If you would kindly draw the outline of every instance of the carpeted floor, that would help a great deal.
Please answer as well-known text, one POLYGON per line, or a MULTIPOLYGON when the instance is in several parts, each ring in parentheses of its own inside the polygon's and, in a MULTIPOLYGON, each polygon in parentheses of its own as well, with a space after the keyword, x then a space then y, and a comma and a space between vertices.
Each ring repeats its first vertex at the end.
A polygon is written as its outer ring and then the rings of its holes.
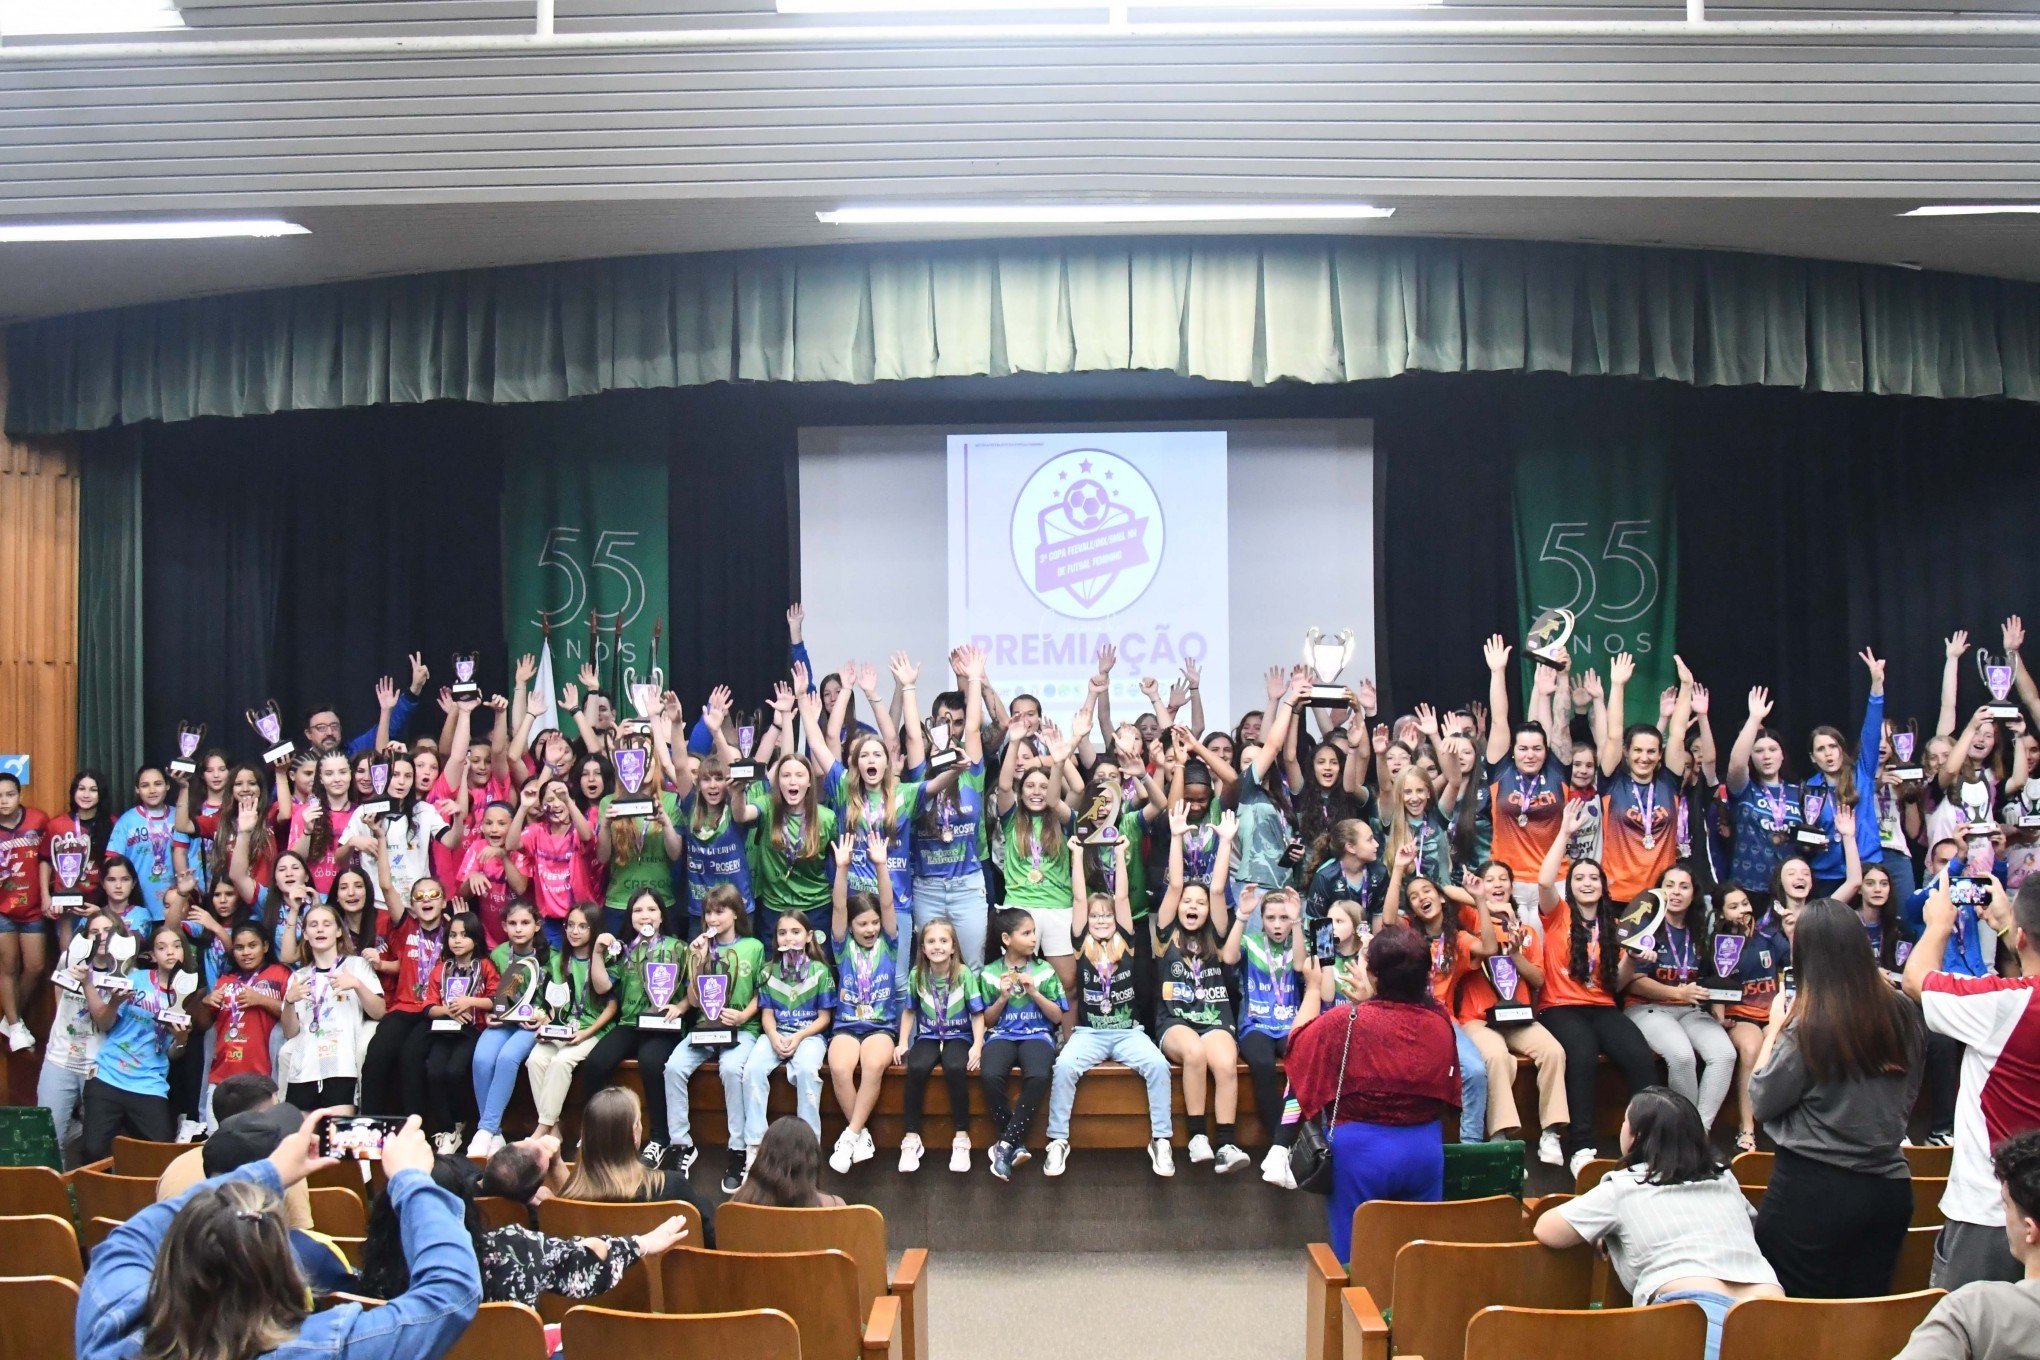
POLYGON ((1299 1252, 1075 1253, 1063 1256, 1033 1250, 1017 1252, 944 1252, 930 1261, 930 1354, 945 1360, 1015 1360, 1028 1356, 1067 1356, 1090 1360, 1150 1360, 1165 1356, 1195 1356, 1199 1360, 1295 1360, 1303 1350, 1304 1275, 1299 1252))

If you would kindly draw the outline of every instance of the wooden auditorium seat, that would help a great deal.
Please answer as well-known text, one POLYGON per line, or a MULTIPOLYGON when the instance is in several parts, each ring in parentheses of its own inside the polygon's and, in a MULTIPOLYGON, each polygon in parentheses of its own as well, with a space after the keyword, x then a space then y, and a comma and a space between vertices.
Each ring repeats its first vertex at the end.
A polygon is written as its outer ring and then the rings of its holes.
POLYGON ((801 1331, 785 1312, 769 1309, 703 1314, 643 1315, 583 1304, 568 1310, 562 1329, 563 1351, 572 1356, 621 1357, 656 1357, 660 1360, 802 1360, 801 1331))
POLYGON ((928 1360, 927 1250, 918 1248, 904 1250, 897 1272, 887 1279, 887 1227, 881 1211, 866 1205, 819 1208, 780 1208, 725 1202, 716 1211, 716 1236, 719 1249, 742 1252, 840 1250, 851 1256, 858 1269, 860 1311, 868 1313, 874 1301, 889 1294, 900 1301, 903 1349, 907 1360, 928 1360))
MULTIPOLYGON (((537 1312, 520 1302, 486 1302, 481 1304, 474 1319, 444 1355, 443 1360, 548 1360, 550 1352, 546 1339, 545 1323, 537 1312)), ((584 1353, 594 1357, 602 1353, 591 1350, 584 1353)))
POLYGON ((1909 1227, 1888 1292, 1895 1295, 1922 1291, 1931 1287, 1931 1273, 1936 1243, 1942 1228, 1931 1226, 1909 1227))
POLYGON ((367 1213, 361 1197, 345 1189, 329 1187, 308 1189, 313 1231, 332 1237, 364 1237, 367 1229, 367 1213))
POLYGON ((1775 1152, 1750 1151, 1737 1154, 1731 1161, 1730 1168, 1738 1184, 1755 1187, 1767 1187, 1775 1162, 1775 1152))
POLYGON ((358 1272, 361 1268, 364 1260, 365 1244, 365 1237, 348 1237, 330 1236, 329 1239, 335 1248, 344 1256, 351 1267, 358 1272))
POLYGON ((0 1215, 14 1216, 33 1215, 53 1215, 70 1221, 73 1211, 66 1176, 46 1167, 30 1166, 26 1167, 0 1167, 0 1215))
POLYGON ((157 1176, 125 1176, 88 1168, 81 1168, 71 1174, 71 1186, 76 1196, 79 1218, 107 1217, 123 1221, 156 1201, 157 1176))
POLYGON ((1496 1306, 1480 1310, 1467 1325, 1464 1360, 1526 1360, 1530 1357, 1629 1357, 1635 1360, 1688 1360, 1703 1353, 1707 1327, 1706 1315, 1697 1303, 1683 1301, 1641 1308, 1557 1310, 1496 1306))
POLYGON ((75 1328, 79 1302, 79 1285, 67 1279, 46 1275, 0 1279, 0 1356, 30 1360, 75 1360, 75 1328))
POLYGON ((902 1360, 903 1348, 899 1300, 888 1295, 877 1299, 868 1311, 860 1310, 856 1263, 842 1251, 746 1253, 680 1248, 667 1253, 662 1263, 665 1311, 684 1314, 772 1309, 786 1313, 798 1327, 803 1360, 902 1360))
POLYGON ((1473 1200, 1434 1202, 1370 1201, 1355 1208, 1350 1267, 1339 1263, 1328 1243, 1312 1243, 1307 1247, 1306 1360, 1335 1360, 1340 1345, 1340 1295, 1349 1287, 1359 1287, 1381 1300, 1391 1299, 1398 1252, 1409 1243, 1421 1240, 1449 1242, 1513 1242, 1530 1240, 1531 1232, 1522 1204, 1507 1195, 1473 1200))
POLYGON ((507 1226, 531 1226, 531 1216, 527 1207, 514 1200, 502 1196, 476 1195, 474 1201, 485 1227, 491 1229, 507 1226))
POLYGON ((77 1283, 82 1281, 83 1269, 78 1240, 69 1219, 52 1215, 0 1216, 0 1277, 54 1276, 77 1283))
POLYGON ((309 1189, 334 1188, 345 1189, 359 1198, 366 1204, 371 1197, 361 1174, 358 1161, 342 1160, 333 1164, 315 1169, 305 1178, 309 1189))
POLYGON ((1916 1146, 1906 1145, 1902 1149, 1912 1175, 1945 1178, 1951 1173, 1953 1149, 1951 1145, 1935 1146, 1916 1146))
POLYGON ((200 1145, 191 1143, 163 1143, 117 1136, 112 1143, 112 1171, 125 1176, 159 1178, 173 1160, 200 1145))
POLYGON ((1421 1356, 1425 1360, 1463 1360, 1468 1324, 1484 1307, 1499 1306, 1544 1309, 1588 1309, 1595 1252, 1585 1246, 1556 1251, 1533 1242, 1467 1244, 1420 1241, 1405 1245, 1398 1254, 1392 1296, 1393 1333, 1369 1290, 1353 1287, 1342 1292, 1342 1353, 1345 1360, 1388 1360, 1388 1356, 1421 1356))
POLYGON ((87 1258, 125 1221, 106 1217, 95 1217, 85 1220, 81 1243, 87 1258))
POLYGON ((1575 1178, 1574 1194, 1583 1195, 1596 1186, 1610 1172, 1621 1166, 1621 1161, 1609 1158, 1594 1158, 1584 1165, 1575 1178))
MULTIPOLYGON (((688 1232, 685 1242, 700 1244, 703 1240, 700 1212, 692 1205, 679 1201, 616 1203, 553 1198, 540 1202, 537 1218, 538 1229, 548 1235, 563 1237, 604 1236, 633 1236, 650 1230, 676 1215, 686 1219, 688 1232)), ((605 1306, 632 1312, 663 1312, 656 1261, 641 1260, 628 1269, 616 1288, 601 1296, 605 1306)), ((559 1323, 577 1301, 549 1293, 540 1297, 539 1313, 546 1322, 559 1323)))
POLYGON ((1806 1360, 1807 1356, 1824 1355, 1851 1360, 1889 1360, 1903 1349, 1912 1332, 1946 1291, 1928 1290, 1856 1300, 1752 1299, 1731 1307, 1722 1328, 1720 1360, 1806 1360))
POLYGON ((1946 1221, 1940 1209, 1940 1201, 1947 1185, 1947 1177, 1926 1177, 1915 1174, 1911 1179, 1913 1202, 1912 1227, 1939 1226, 1946 1221))

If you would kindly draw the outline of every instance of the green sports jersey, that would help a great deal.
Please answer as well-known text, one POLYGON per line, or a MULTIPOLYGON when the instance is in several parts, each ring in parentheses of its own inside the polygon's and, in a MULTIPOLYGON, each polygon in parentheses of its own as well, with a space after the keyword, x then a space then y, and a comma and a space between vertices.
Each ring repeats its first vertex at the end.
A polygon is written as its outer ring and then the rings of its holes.
MULTIPOLYGON (((672 863, 667 858, 664 834, 656 818, 644 816, 624 820, 634 824, 640 841, 640 849, 626 862, 619 846, 609 866, 609 880, 605 895, 605 904, 610 910, 625 911, 632 896, 641 889, 650 888, 658 893, 662 901, 670 903, 673 896, 672 863)), ((681 817, 678 797, 668 791, 657 795, 664 803, 668 817, 677 828, 681 817)), ((606 821, 614 796, 603 798, 599 806, 599 815, 606 821)), ((613 842, 622 823, 613 821, 609 826, 613 842)))
MULTIPOLYGON (((763 942, 753 937, 743 936, 731 943, 713 946, 710 965, 700 971, 718 973, 730 978, 729 993, 723 1005, 730 1011, 740 1011, 749 1006, 756 995, 765 960, 765 948, 763 942)), ((741 1032, 757 1034, 763 1030, 759 1016, 755 1013, 739 1028, 741 1032)))
POLYGON ((915 1038, 934 1040, 968 1039, 972 1037, 970 1016, 983 1011, 985 1003, 977 970, 964 966, 954 979, 931 977, 924 968, 916 968, 910 978, 909 1006, 916 1019, 915 1038))
POLYGON ((774 914, 789 908, 810 913, 827 911, 831 902, 831 847, 836 835, 837 820, 834 810, 825 806, 817 808, 819 833, 814 856, 798 855, 801 838, 793 833, 799 829, 796 821, 789 818, 786 850, 774 844, 771 833, 772 795, 763 785, 754 785, 747 799, 759 812, 753 855, 753 875, 760 910, 774 914))
POLYGON ((834 976, 827 965, 809 959, 802 970, 789 970, 782 961, 775 961, 765 969, 760 987, 761 1007, 773 1013, 777 1033, 790 1034, 811 1024, 825 1011, 834 1011, 837 1003, 834 976))
POLYGON ((1069 911, 1072 903, 1072 882, 1066 842, 1052 853, 1040 845, 1038 835, 1031 838, 1033 844, 1024 844, 1019 830, 1023 822, 1045 822, 1050 814, 1031 815, 1017 805, 1006 817, 1002 841, 1002 867, 1005 878, 1004 905, 1069 911))
MULTIPOLYGON (((578 1029, 585 1029, 592 1025, 611 999, 608 993, 596 994, 590 975, 591 959, 568 956, 563 950, 553 953, 549 970, 549 983, 565 983, 569 990, 569 999, 563 1007, 555 1008, 555 1018, 561 1023, 572 1024, 578 1029)), ((605 1032, 613 1022, 614 1017, 597 1032, 605 1032)))
MULTIPOLYGON (((647 968, 653 964, 685 963, 686 945, 676 938, 660 935, 645 943, 630 941, 617 959, 605 961, 619 1000, 619 1023, 630 1026, 651 1007, 647 987, 647 968)), ((667 1004, 675 1003, 684 996, 685 971, 683 966, 677 988, 667 1004)))
MULTIPOLYGON (((1052 1035, 1046 1016, 1025 989, 1009 997, 1002 1013, 987 1032, 987 1036, 1012 1040, 1048 1040, 1052 1035)), ((1066 1000, 1053 966, 1043 959, 1033 958, 1019 971, 1027 974, 1036 990, 1045 998, 1060 1005, 1066 1000)), ((1002 958, 986 966, 979 976, 988 1008, 999 1000, 1001 983, 1008 966, 1002 958)))

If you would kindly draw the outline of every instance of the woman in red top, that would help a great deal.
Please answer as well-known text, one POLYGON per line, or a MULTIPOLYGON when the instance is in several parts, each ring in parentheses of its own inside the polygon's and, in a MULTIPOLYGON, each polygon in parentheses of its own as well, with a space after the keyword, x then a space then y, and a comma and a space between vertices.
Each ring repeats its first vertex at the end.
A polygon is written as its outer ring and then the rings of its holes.
POLYGON ((1350 1259, 1352 1212, 1367 1199, 1388 1199, 1437 1202, 1443 1194, 1443 1115, 1459 1099, 1460 1077, 1452 1025, 1429 991, 1429 949, 1422 935, 1406 926, 1390 924, 1372 937, 1365 956, 1372 997, 1333 1008, 1292 1033, 1285 1062, 1291 1086, 1305 1118, 1326 1112, 1333 1187, 1328 1203, 1328 1227, 1338 1259, 1350 1259))
POLYGON ((99 770, 87 768, 75 773, 67 799, 67 812, 48 822, 41 872, 45 909, 56 921, 56 950, 59 955, 68 949, 72 933, 104 900, 100 889, 101 875, 114 819, 102 798, 107 779, 99 770), (89 839, 80 877, 68 890, 56 877, 54 856, 56 839, 80 833, 89 839), (55 907, 57 896, 78 895, 83 901, 77 906, 55 907))
POLYGON ((1563 894, 1556 885, 1566 839, 1585 825, 1588 814, 1577 801, 1566 807, 1564 832, 1549 849, 1539 879, 1541 916, 1544 933, 1544 980, 1537 1017, 1564 1048, 1569 1126, 1563 1140, 1574 1175, 1596 1155, 1593 1124, 1594 1090, 1598 1059, 1604 1054, 1621 1070, 1631 1096, 1656 1083, 1656 1056, 1616 1001, 1632 977, 1631 962, 1619 945, 1614 905, 1609 901, 1600 863, 1585 858, 1573 860, 1563 894))
MULTIPOLYGON (((445 951, 447 894, 438 880, 426 877, 413 884, 408 909, 391 890, 392 923, 379 955, 371 960, 385 988, 386 1008, 364 1055, 361 1080, 361 1108, 387 1113, 423 1114, 427 1104, 426 1061, 432 1035, 428 997, 429 983, 445 951)), ((380 861, 387 876, 387 855, 380 861)))

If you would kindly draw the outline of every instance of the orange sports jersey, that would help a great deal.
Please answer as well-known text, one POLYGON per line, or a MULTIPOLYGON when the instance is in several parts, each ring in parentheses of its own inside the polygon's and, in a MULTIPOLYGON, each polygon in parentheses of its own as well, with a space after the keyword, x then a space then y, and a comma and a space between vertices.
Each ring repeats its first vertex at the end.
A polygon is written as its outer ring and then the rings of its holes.
POLYGON ((1598 932, 1589 932, 1588 948, 1589 980, 1584 984, 1571 975, 1571 908, 1562 898, 1557 906, 1542 916, 1543 938, 1542 963, 1545 976, 1538 1003, 1540 1009, 1561 1006, 1614 1006, 1614 999, 1599 984, 1600 949, 1598 932))
POLYGON ((1492 831, 1490 858, 1508 866, 1518 882, 1535 882, 1548 850, 1561 831, 1566 796, 1563 779, 1547 765, 1537 776, 1522 776, 1512 760, 1506 760, 1496 767, 1488 789, 1492 831))
MULTIPOLYGON (((1484 966, 1472 968, 1466 975, 1462 984, 1454 1014, 1461 1023, 1471 1020, 1484 1020, 1489 1010, 1500 1002, 1497 992, 1484 966)), ((1519 925, 1513 934, 1523 943, 1524 951, 1534 960, 1542 960, 1542 932, 1533 925, 1519 925)), ((1510 1001, 1527 1004, 1532 999, 1529 984, 1519 974, 1510 1001)))
POLYGON ((1656 886, 1664 871, 1676 862, 1678 852, 1676 816, 1680 788, 1676 778, 1662 769, 1652 780, 1639 783, 1624 769, 1602 781, 1602 866, 1606 881, 1606 896, 1615 903, 1628 903, 1643 891, 1656 886))
POLYGON ((1479 937, 1462 929, 1454 935, 1451 956, 1447 957, 1443 933, 1430 939, 1431 983, 1435 998, 1450 1011, 1453 996, 1463 979, 1476 970, 1473 948, 1479 937))

